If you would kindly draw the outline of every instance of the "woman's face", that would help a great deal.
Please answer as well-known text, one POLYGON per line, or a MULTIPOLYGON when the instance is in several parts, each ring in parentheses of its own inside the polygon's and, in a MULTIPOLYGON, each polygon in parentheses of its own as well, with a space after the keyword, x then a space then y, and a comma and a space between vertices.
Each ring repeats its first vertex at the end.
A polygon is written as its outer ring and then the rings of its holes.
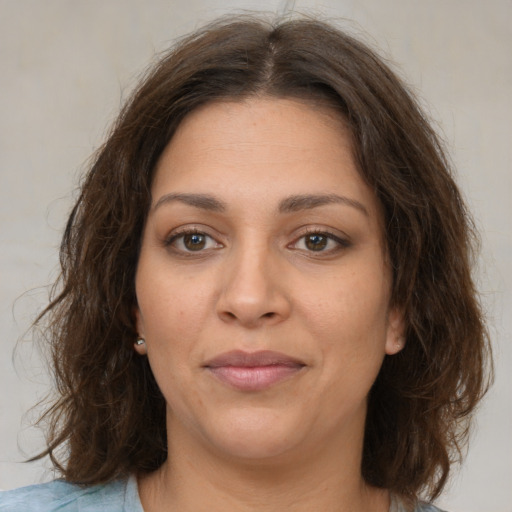
POLYGON ((383 241, 382 220, 377 200, 356 169, 349 135, 340 119, 325 109, 294 100, 261 98, 237 102, 215 102, 192 112, 182 123, 158 163, 152 189, 152 204, 144 231, 136 278, 137 328, 147 345, 136 349, 148 355, 152 370, 167 403, 167 418, 170 443, 200 446, 216 453, 248 460, 318 452, 324 446, 361 446, 366 410, 366 398, 385 356, 400 351, 401 315, 389 307, 390 273, 383 241))

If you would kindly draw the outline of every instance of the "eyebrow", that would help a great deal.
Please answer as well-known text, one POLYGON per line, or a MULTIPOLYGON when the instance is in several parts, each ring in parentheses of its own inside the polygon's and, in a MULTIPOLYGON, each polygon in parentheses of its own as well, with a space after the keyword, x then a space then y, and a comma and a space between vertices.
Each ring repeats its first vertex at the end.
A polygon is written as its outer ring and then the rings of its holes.
POLYGON ((356 200, 335 194, 306 194, 302 195, 293 195, 281 201, 279 207, 279 213, 290 213, 314 208, 330 204, 343 204, 355 208, 367 216, 369 216, 368 211, 363 204, 356 200))
MULTIPOLYGON (((302 194, 290 196, 284 199, 279 203, 278 211, 281 213, 291 213, 311 209, 330 204, 343 204, 355 208, 367 216, 369 216, 368 211, 363 204, 356 200, 335 194, 302 194)), ((178 193, 171 193, 163 196, 157 201, 153 208, 155 210, 163 205, 177 201, 204 210, 218 212, 223 212, 227 210, 227 205, 213 196, 206 194, 178 193)))
POLYGON ((154 211, 161 206, 176 201, 181 202, 194 207, 210 211, 218 212, 222 212, 226 210, 226 204, 210 195, 204 194, 178 193, 171 193, 163 196, 157 201, 153 208, 154 211))

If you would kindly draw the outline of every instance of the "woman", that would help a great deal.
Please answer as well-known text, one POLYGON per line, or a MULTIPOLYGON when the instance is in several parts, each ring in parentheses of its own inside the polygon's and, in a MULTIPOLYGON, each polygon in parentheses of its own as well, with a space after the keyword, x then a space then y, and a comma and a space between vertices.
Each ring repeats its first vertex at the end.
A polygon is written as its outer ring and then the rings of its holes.
POLYGON ((437 138, 405 87, 371 50, 331 26, 311 20, 286 21, 273 25, 251 17, 217 22, 184 40, 160 60, 127 104, 86 177, 66 229, 61 249, 62 276, 56 296, 39 320, 48 319, 59 399, 48 412, 48 454, 64 480, 3 493, 0 510, 95 510, 160 511, 237 510, 436 511, 418 499, 438 497, 466 441, 470 414, 485 392, 488 340, 470 274, 473 227, 437 138))

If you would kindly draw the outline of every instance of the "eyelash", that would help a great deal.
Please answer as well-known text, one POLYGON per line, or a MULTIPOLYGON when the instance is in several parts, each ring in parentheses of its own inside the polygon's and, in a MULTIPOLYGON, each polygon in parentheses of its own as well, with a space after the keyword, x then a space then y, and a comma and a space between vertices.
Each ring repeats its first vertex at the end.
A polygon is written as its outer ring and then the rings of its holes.
MULTIPOLYGON (((319 255, 324 254, 331 254, 347 248, 351 246, 351 242, 347 238, 342 238, 335 234, 327 230, 321 230, 312 228, 308 228, 305 232, 287 247, 296 246, 301 240, 305 239, 309 236, 315 235, 327 238, 329 240, 326 242, 333 241, 337 244, 337 247, 327 250, 321 250, 317 251, 305 249, 300 249, 306 252, 319 255)), ((182 249, 173 246, 179 239, 183 239, 188 235, 199 235, 214 241, 219 246, 223 246, 218 242, 216 242, 214 238, 203 231, 195 228, 184 228, 184 229, 174 233, 167 238, 164 242, 165 247, 172 247, 175 251, 188 256, 196 254, 198 255, 206 250, 201 248, 197 251, 182 249)))
MULTIPOLYGON (((215 239, 203 231, 196 228, 185 228, 181 230, 172 234, 165 240, 164 245, 167 247, 172 247, 173 249, 181 254, 192 255, 196 252, 199 253, 203 252, 203 250, 194 251, 176 248, 173 244, 180 239, 184 239, 188 235, 199 235, 211 240, 215 239)), ((217 242, 216 241, 217 245, 222 245, 217 242)))
POLYGON ((327 250, 318 251, 310 250, 306 250, 308 253, 321 255, 322 254, 331 254, 347 248, 351 246, 351 242, 346 238, 342 238, 328 230, 321 230, 312 228, 308 228, 305 233, 295 240, 292 245, 297 245, 299 241, 305 239, 309 236, 315 235, 324 237, 328 239, 328 241, 334 241, 337 245, 335 248, 327 250))

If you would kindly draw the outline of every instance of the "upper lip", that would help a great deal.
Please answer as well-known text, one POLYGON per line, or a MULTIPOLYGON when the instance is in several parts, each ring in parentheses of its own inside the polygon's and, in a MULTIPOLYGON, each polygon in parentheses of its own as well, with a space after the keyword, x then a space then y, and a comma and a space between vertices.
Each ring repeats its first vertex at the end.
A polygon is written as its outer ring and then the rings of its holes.
POLYGON ((305 366, 304 362, 298 359, 282 353, 268 350, 253 352, 247 352, 239 350, 235 350, 223 353, 207 361, 203 366, 209 368, 214 368, 230 366, 239 367, 257 367, 275 365, 284 365, 305 366))

